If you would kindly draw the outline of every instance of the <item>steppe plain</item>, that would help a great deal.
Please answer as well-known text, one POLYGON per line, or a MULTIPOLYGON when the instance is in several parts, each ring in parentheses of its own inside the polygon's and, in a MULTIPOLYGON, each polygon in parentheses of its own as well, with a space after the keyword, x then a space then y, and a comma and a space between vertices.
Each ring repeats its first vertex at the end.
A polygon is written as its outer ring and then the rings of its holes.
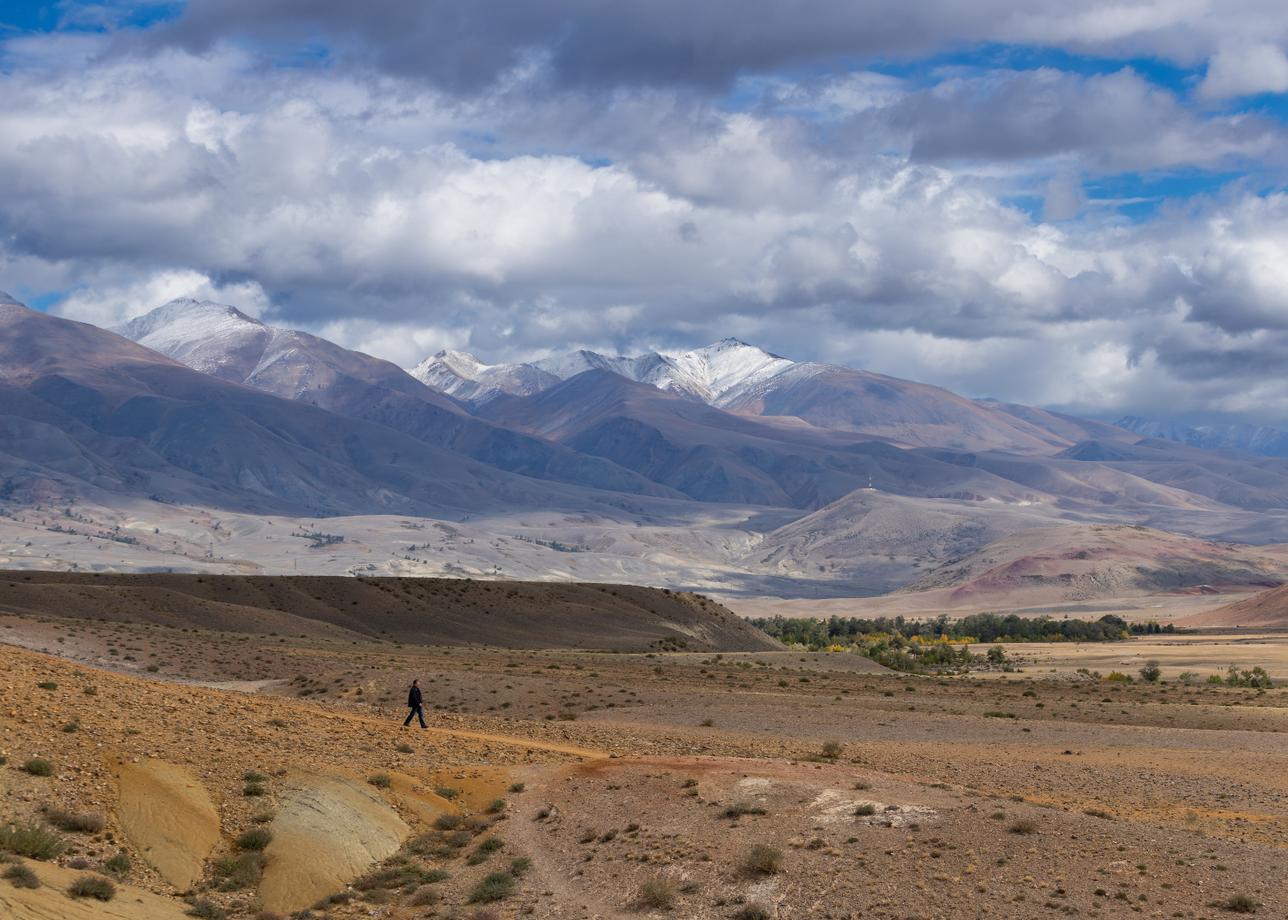
POLYGON ((6 822, 63 822, 89 815, 88 832, 59 831, 69 847, 50 862, 24 858, 42 885, 30 890, 0 879, 0 914, 17 918, 350 917, 622 917, 753 918, 1163 917, 1288 916, 1288 687, 1261 691, 1177 681, 1180 670, 1212 673, 1253 658, 1282 680, 1288 659, 1285 634, 1232 631, 1084 646, 1011 646, 1018 671, 949 677, 896 674, 855 655, 774 649, 729 651, 662 640, 630 651, 489 647, 483 615, 477 644, 432 645, 433 636, 366 636, 321 625, 271 633, 115 614, 111 620, 27 612, 0 615, 0 785, 6 822), (1077 668, 1131 670, 1143 656, 1161 660, 1161 684, 1105 682, 1077 674, 1077 668), (430 728, 402 728, 406 685, 417 675, 425 687, 430 728), (65 893, 84 875, 113 877, 117 893, 108 903, 65 893), (49 777, 23 769, 33 757, 50 761, 49 777))

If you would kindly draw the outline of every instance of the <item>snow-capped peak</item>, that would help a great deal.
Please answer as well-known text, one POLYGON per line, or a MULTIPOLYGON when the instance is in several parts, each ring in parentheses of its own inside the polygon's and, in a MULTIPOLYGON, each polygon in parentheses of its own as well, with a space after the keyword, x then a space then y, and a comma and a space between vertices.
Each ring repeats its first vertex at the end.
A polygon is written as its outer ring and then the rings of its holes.
POLYGON ((795 362, 770 353, 734 338, 725 338, 713 344, 674 356, 674 361, 678 369, 700 384, 710 394, 707 401, 719 404, 726 395, 739 388, 760 383, 794 366, 795 362))
POLYGON ((409 372, 422 382, 469 402, 493 398, 500 393, 528 395, 590 370, 605 370, 642 383, 717 405, 733 397, 737 390, 762 383, 797 364, 732 337, 680 354, 649 352, 635 356, 607 355, 584 349, 527 363, 486 365, 473 355, 445 350, 424 360, 409 372))
POLYGON ((414 376, 418 376, 436 366, 441 365, 455 374, 468 380, 476 380, 490 368, 475 356, 466 352, 449 349, 445 349, 426 359, 409 372, 414 376))
POLYGON ((113 331, 144 346, 167 355, 197 370, 241 382, 254 367, 273 332, 269 327, 229 305, 181 297, 121 325, 113 331))

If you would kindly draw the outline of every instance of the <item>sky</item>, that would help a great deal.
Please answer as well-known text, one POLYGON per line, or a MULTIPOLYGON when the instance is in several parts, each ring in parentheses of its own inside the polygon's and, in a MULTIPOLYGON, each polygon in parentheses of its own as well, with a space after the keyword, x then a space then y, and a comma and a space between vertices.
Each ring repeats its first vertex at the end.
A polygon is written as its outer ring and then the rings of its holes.
POLYGON ((613 352, 687 349, 732 335, 795 359, 835 362, 944 386, 966 395, 1055 407, 1104 418, 1127 415, 1288 425, 1288 5, 1262 0, 920 0, 467 0, 165 0, 39 3, 0 0, 0 287, 40 310, 110 326, 181 295, 213 299, 409 366, 443 347, 470 351, 490 362, 530 359, 581 347, 613 352))

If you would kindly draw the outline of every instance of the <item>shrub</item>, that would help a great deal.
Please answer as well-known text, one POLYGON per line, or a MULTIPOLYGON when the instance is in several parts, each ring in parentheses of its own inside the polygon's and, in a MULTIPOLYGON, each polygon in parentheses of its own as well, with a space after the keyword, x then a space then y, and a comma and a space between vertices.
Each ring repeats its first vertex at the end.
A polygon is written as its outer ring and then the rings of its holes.
POLYGON ((658 874, 647 879, 640 885, 633 902, 638 909, 655 909, 668 910, 673 908, 678 898, 679 890, 677 883, 666 876, 658 874))
POLYGON ((48 759, 36 757, 27 760, 23 765, 22 769, 32 776, 45 777, 51 776, 53 772, 53 765, 48 759))
POLYGON ((2 876, 16 887, 21 888, 35 889, 40 887, 40 882, 35 873, 29 867, 19 864, 14 864, 5 869, 2 876))
POLYGON ((520 877, 530 870, 532 863, 530 858, 521 856, 511 860, 509 870, 513 876, 520 877))
POLYGON ((227 920, 227 912, 216 904, 206 899, 197 899, 191 903, 186 915, 204 920, 227 920))
POLYGON ((854 810, 854 815, 860 817, 865 817, 874 815, 876 812, 876 806, 872 803, 862 803, 854 810))
POLYGON ((759 904, 746 904, 734 915, 736 920, 770 920, 772 915, 769 909, 759 904))
POLYGON ((440 895, 433 887, 426 885, 416 890, 411 899, 411 905, 421 907, 432 906, 438 903, 440 899, 440 895))
POLYGON ((414 748, 410 745, 406 743, 401 743, 396 746, 395 750, 400 753, 406 754, 410 754, 414 753, 414 748))
POLYGON ((460 826, 462 820, 460 815, 452 813, 444 813, 436 819, 434 825, 438 830, 445 831, 454 830, 460 826))
POLYGON ((15 854, 38 860, 50 860, 62 854, 66 849, 67 843, 61 836, 38 824, 12 825, 0 827, 0 850, 6 850, 15 854))
POLYGON ((261 784, 267 781, 268 777, 264 774, 255 770, 248 770, 243 775, 243 780, 247 783, 261 784))
POLYGON ((252 782, 245 785, 243 789, 244 796, 249 797, 263 797, 266 793, 266 789, 264 785, 252 782))
POLYGON ((51 681, 42 681, 37 684, 38 688, 49 691, 56 690, 58 687, 58 683, 51 681))
POLYGON ((55 826, 64 831, 78 833, 96 834, 101 832, 105 825, 105 819, 101 814, 93 813, 84 813, 80 814, 68 812, 58 809, 48 809, 45 813, 48 821, 55 826))
POLYGON ((437 787, 435 790, 435 794, 445 799, 451 800, 456 798, 459 794, 459 790, 451 787, 437 787))
POLYGON ((777 848, 767 844, 755 844, 744 858, 741 865, 746 873, 754 875, 768 875, 777 874, 782 869, 783 852, 777 848))
POLYGON ((244 832, 235 841, 236 849, 243 851, 263 851, 272 840, 272 833, 266 828, 254 828, 244 832))
POLYGON ((116 886, 112 881, 102 876, 90 875, 85 875, 76 879, 68 889, 68 894, 74 898, 92 898, 104 902, 112 900, 116 893, 116 886))
POLYGON ((105 861, 103 865, 104 871, 119 878, 125 877, 130 872, 131 866, 131 861, 127 853, 121 851, 116 854, 105 861))
POLYGON ((510 794, 518 794, 524 792, 526 787, 524 783, 520 782, 517 782, 510 785, 509 790, 510 794))
POLYGON ((392 786, 392 779, 388 774, 382 773, 378 773, 368 777, 368 783, 378 788, 387 789, 392 786))
POLYGON ((1246 914, 1255 913, 1260 907, 1260 903, 1246 895, 1235 895, 1224 901, 1217 902, 1211 906, 1234 913, 1242 913, 1246 914))
POLYGON ((259 851, 243 852, 235 857, 226 857, 217 861, 214 868, 215 874, 221 881, 220 887, 226 891, 242 890, 256 885, 262 873, 265 863, 265 857, 259 851))
POLYGON ((1132 683, 1133 679, 1128 675, 1117 671, 1112 671, 1102 679, 1108 682, 1125 683, 1132 683))
POLYGON ((1139 674, 1142 680, 1151 683, 1159 681, 1161 674, 1161 669, 1158 661, 1154 660, 1149 660, 1139 669, 1139 674))
POLYGON ((491 814, 499 814, 505 810, 506 804, 503 799, 496 799, 491 802, 486 811, 491 814))
POLYGON ((469 903, 488 903, 505 899, 513 893, 515 882, 514 877, 508 872, 500 871, 490 873, 481 880, 472 890, 469 896, 469 903))
POLYGON ((1037 832, 1037 826, 1033 821, 1026 819, 1021 819, 1014 822, 1008 829, 1011 833, 1022 835, 1029 835, 1037 832))
POLYGON ((840 756, 843 750, 843 746, 841 742, 836 740, 828 740, 822 745, 821 756, 826 759, 836 760, 840 756))
POLYGON ((722 814, 724 818, 736 819, 745 815, 763 815, 767 814, 766 809, 761 807, 744 803, 736 803, 725 808, 722 814))

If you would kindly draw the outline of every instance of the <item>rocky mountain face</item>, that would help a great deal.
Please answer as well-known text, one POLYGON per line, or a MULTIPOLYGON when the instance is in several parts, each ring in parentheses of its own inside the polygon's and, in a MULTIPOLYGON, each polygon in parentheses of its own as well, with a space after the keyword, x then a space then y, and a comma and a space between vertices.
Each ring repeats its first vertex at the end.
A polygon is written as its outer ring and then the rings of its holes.
POLYGON ((1266 426, 1243 424, 1221 424, 1190 426, 1172 422, 1131 416, 1117 420, 1116 426, 1145 437, 1179 442, 1195 448, 1237 450, 1270 457, 1288 457, 1288 431, 1266 426))
MULTIPOLYGON (((1288 460, 1197 447, 1032 407, 965 399, 940 388, 833 365, 795 362, 733 339, 677 355, 609 356, 583 351, 530 364, 488 365, 460 352, 440 352, 410 372, 303 332, 271 326, 226 305, 178 300, 131 321, 114 333, 29 310, 5 295, 0 298, 0 504, 15 525, 65 533, 31 509, 69 505, 91 496, 118 527, 151 513, 114 507, 224 509, 253 531, 255 516, 347 516, 366 542, 330 554, 349 570, 395 574, 524 573, 666 584, 682 570, 687 585, 835 596, 883 592, 915 582, 947 592, 954 563, 1033 530, 1106 523, 1263 544, 1288 542, 1288 460), (428 519, 454 525, 405 540, 428 519), (422 523, 390 524, 390 515, 408 515, 422 523)), ((1176 583, 1211 572, 1182 553, 1176 583)), ((1143 557, 1165 552, 1166 540, 1131 545, 1143 557)), ((188 536, 138 552, 171 552, 188 536)), ((271 559, 292 558, 263 537, 271 559)))

